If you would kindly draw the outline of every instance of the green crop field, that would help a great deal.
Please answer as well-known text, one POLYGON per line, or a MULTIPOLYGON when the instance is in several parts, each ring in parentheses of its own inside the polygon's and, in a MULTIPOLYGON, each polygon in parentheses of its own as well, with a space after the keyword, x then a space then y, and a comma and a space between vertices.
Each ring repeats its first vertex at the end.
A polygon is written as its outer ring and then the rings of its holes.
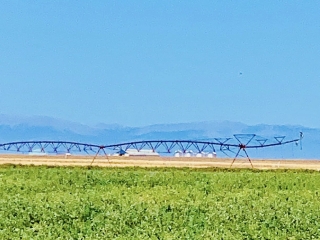
POLYGON ((204 169, 142 168, 91 168, 16 166, 9 165, 0 167, 0 239, 320 239, 320 173, 313 171, 272 171, 204 169))

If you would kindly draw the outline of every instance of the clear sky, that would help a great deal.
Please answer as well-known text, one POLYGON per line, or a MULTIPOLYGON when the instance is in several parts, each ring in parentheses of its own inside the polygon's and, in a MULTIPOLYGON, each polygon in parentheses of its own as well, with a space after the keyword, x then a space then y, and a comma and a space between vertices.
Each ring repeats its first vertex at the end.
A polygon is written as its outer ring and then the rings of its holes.
POLYGON ((171 123, 224 120, 237 121, 249 124, 299 124, 309 127, 320 127, 320 1, 209 1, 67 1, 0 1, 0 113, 14 115, 44 115, 89 124, 101 123, 140 126, 159 123, 171 123))

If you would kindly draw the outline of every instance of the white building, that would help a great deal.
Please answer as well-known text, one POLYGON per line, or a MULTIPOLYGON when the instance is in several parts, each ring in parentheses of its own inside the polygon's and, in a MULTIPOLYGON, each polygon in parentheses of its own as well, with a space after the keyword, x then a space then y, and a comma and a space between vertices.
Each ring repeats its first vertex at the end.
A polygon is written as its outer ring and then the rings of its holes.
POLYGON ((159 156, 159 154, 158 153, 153 151, 153 150, 146 149, 142 149, 138 151, 137 149, 127 149, 125 154, 123 155, 128 156, 159 156))
POLYGON ((184 153, 180 150, 179 150, 175 152, 174 156, 177 157, 195 157, 193 156, 197 157, 202 158, 200 157, 214 158, 216 157, 216 153, 214 152, 207 153, 207 152, 196 153, 196 154, 191 150, 184 153))
POLYGON ((37 156, 44 156, 48 155, 48 154, 40 149, 34 149, 33 151, 28 153, 28 155, 37 156))
POLYGON ((207 156, 209 158, 216 158, 217 154, 216 156, 216 152, 211 152, 213 153, 208 153, 207 156))

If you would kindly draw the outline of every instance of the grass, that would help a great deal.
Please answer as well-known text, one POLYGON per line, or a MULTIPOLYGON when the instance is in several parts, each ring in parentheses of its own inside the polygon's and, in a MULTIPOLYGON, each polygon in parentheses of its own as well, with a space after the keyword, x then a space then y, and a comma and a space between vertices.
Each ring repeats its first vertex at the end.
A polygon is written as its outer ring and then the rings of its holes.
POLYGON ((28 167, 8 165, 0 167, 0 239, 320 239, 320 173, 313 171, 272 171, 205 169, 143 168, 102 168, 28 167))

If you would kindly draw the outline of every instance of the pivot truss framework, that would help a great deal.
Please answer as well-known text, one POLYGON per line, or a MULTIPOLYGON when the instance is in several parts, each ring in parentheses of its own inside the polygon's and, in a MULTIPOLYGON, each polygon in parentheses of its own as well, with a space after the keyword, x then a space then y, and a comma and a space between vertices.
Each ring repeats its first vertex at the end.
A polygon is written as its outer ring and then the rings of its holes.
POLYGON ((132 149, 138 152, 142 150, 147 150, 163 154, 168 154, 178 152, 184 153, 191 152, 195 154, 207 152, 214 153, 220 151, 227 155, 227 152, 232 152, 236 154, 230 166, 231 168, 235 161, 240 155, 241 152, 243 152, 253 168, 253 166, 248 154, 247 149, 271 147, 292 143, 299 144, 304 134, 300 133, 300 138, 289 140, 285 140, 285 136, 279 136, 269 139, 260 137, 254 134, 235 134, 233 138, 215 138, 210 141, 176 140, 155 140, 139 141, 107 145, 99 145, 75 142, 61 141, 30 141, 12 142, 0 144, 0 151, 7 151, 23 153, 52 154, 65 154, 69 153, 94 155, 92 163, 99 154, 104 154, 105 156, 116 153, 120 155, 125 154, 127 150, 132 149))

